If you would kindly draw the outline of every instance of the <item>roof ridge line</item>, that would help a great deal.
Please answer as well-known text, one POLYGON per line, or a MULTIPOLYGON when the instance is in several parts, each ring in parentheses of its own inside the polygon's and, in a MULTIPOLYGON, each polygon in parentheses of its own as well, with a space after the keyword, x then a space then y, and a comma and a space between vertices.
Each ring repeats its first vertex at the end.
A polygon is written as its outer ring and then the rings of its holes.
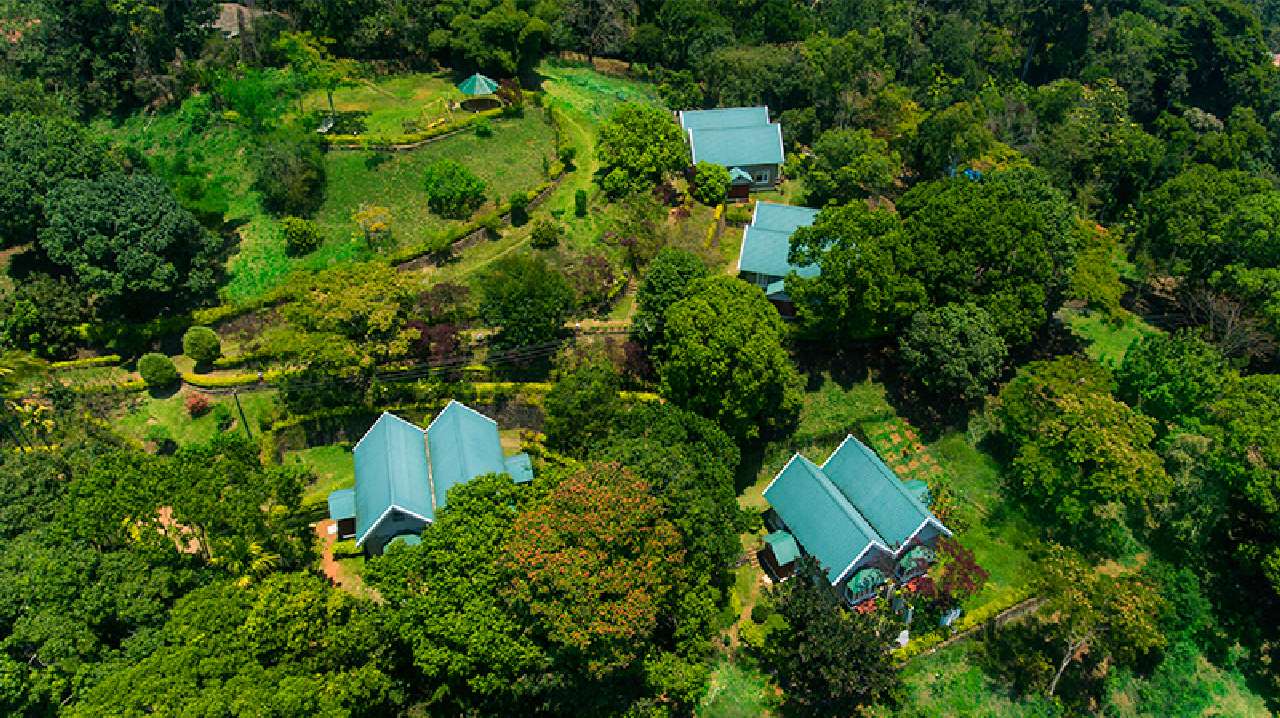
POLYGON ((824 470, 813 462, 797 452, 798 456, 811 467, 811 472, 823 488, 861 529, 865 526, 868 539, 876 541, 885 546, 889 545, 882 535, 866 518, 840 489, 826 475, 824 470))

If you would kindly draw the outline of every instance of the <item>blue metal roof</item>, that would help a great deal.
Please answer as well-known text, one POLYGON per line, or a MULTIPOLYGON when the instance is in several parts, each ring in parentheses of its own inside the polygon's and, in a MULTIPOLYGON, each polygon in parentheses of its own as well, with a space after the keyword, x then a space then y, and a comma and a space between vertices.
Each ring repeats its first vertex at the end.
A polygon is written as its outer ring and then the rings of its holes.
POLYGON ((393 506, 431 521, 434 515, 429 485, 425 438, 422 429, 390 413, 383 413, 353 450, 356 476, 355 507, 357 544, 361 544, 386 511, 393 506))
POLYGON ((927 520, 932 520, 943 533, 950 533, 873 452, 851 435, 819 468, 797 452, 765 491, 764 496, 805 551, 817 559, 831 582, 836 583, 844 571, 875 542, 894 552, 927 520))
POLYGON ((767 107, 757 106, 753 107, 720 108, 708 110, 686 110, 678 113, 681 127, 686 131, 693 129, 719 129, 769 125, 769 120, 767 107))
POLYGON ((788 529, 807 553, 816 558, 831 583, 836 583, 844 571, 879 537, 873 529, 817 466, 797 453, 764 492, 766 499, 786 524, 788 529))
POLYGON ((785 159, 780 125, 773 123, 766 125, 743 127, 692 129, 688 131, 694 164, 703 161, 721 165, 727 168, 735 166, 781 164, 785 159))
POLYGON ((821 467, 823 471, 883 538, 886 545, 895 550, 907 540, 932 513, 913 495, 891 469, 871 450, 850 435, 821 467))
POLYGON ((495 421, 456 401, 450 401, 426 430, 432 483, 434 487, 436 507, 445 505, 449 489, 484 474, 507 472, 501 447, 498 428, 495 421))
POLYGON ((507 458, 504 463, 508 474, 512 477, 514 483, 518 484, 527 483, 533 479, 533 471, 530 457, 525 453, 521 453, 507 458))
POLYGON ((750 272, 773 277, 784 277, 794 270, 799 276, 808 278, 819 275, 819 267, 815 264, 797 267, 788 262, 791 235, 800 227, 812 225, 819 211, 815 209, 757 201, 751 224, 744 229, 738 267, 740 272, 750 272))
POLYGON ((801 553, 794 537, 788 531, 775 531, 765 537, 764 542, 771 548, 774 558, 780 567, 789 564, 799 558, 801 553))
POLYGON ((815 221, 821 210, 812 208, 765 201, 761 200, 757 202, 754 210, 751 224, 760 229, 783 232, 790 234, 800 227, 811 226, 815 221))
POLYGON ((337 520, 352 518, 356 516, 355 502, 355 489, 340 489, 330 493, 327 500, 330 520, 337 520))

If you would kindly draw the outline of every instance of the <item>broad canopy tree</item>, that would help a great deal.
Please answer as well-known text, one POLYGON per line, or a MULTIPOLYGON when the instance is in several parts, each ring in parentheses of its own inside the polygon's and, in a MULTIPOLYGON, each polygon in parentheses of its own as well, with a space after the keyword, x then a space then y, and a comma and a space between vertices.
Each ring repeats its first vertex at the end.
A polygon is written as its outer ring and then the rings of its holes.
POLYGON ((715 276, 697 280, 690 287, 688 296, 667 308, 665 326, 656 364, 661 394, 677 405, 713 420, 737 441, 751 440, 789 426, 798 416, 803 382, 782 345, 783 325, 777 312, 760 290, 732 277, 715 276))
POLYGON ((180 207, 162 180, 149 175, 110 173, 99 178, 62 181, 48 196, 45 211, 49 224, 39 231, 39 246, 49 260, 71 271, 80 284, 100 298, 131 314, 155 313, 163 308, 206 299, 216 286, 222 239, 207 232, 188 211, 180 207))
POLYGON ((973 303, 989 313, 1001 338, 1011 347, 1025 345, 1043 325, 1063 295, 1072 274, 1076 238, 1066 198, 1050 184, 1043 172, 1026 166, 1014 166, 974 179, 964 176, 924 183, 910 190, 898 204, 898 213, 867 208, 859 202, 822 212, 813 226, 799 229, 792 237, 791 262, 797 265, 817 263, 822 273, 812 278, 789 277, 786 283, 804 330, 812 335, 854 340, 893 334, 912 313, 952 303, 973 303))
POLYGON ((648 191, 668 176, 686 168, 689 156, 684 136, 668 112, 658 106, 636 103, 624 103, 618 107, 610 118, 600 129, 599 154, 602 164, 602 188, 612 197, 648 191))

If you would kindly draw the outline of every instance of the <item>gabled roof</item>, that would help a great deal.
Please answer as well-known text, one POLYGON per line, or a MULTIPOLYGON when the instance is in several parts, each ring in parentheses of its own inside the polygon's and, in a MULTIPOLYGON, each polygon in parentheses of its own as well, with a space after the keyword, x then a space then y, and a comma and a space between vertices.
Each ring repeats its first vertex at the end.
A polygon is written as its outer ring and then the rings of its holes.
POLYGON ((686 132, 695 129, 720 129, 770 125, 767 106, 720 108, 708 110, 685 110, 678 113, 680 125, 686 132))
POLYGON ((362 544, 370 531, 391 508, 396 508, 426 520, 433 520, 434 508, 430 493, 424 431, 418 427, 392 414, 384 412, 353 449, 356 473, 355 506, 357 545, 362 544))
POLYGON ((817 560, 833 585, 874 543, 880 543, 878 535, 819 468, 803 456, 796 454, 766 489, 764 496, 805 550, 817 560))
POLYGON ((501 447, 497 422, 456 401, 451 401, 427 427, 426 434, 432 484, 434 488, 435 506, 444 506, 449 489, 484 474, 502 473, 507 470, 501 447))
POLYGON ((791 235, 800 227, 812 225, 820 210, 762 201, 757 201, 751 223, 744 230, 738 265, 739 272, 751 272, 767 276, 784 277, 794 270, 801 277, 810 277, 819 275, 819 267, 815 264, 800 266, 791 265, 788 261, 791 235))
POLYGON ((805 551, 817 559, 831 582, 838 583, 868 551, 875 547, 896 557, 903 552, 910 539, 926 525, 932 523, 942 534, 951 534, 872 451, 852 436, 848 436, 820 468, 797 453, 767 487, 764 496, 805 551))
POLYGON ((773 123, 765 125, 743 127, 688 129, 693 164, 703 161, 728 167, 751 165, 781 164, 785 159, 780 124, 773 123))
POLYGON ((887 546, 895 551, 907 541, 932 514, 908 489, 892 470, 871 450, 852 436, 848 436, 822 466, 823 471, 881 536, 887 546))

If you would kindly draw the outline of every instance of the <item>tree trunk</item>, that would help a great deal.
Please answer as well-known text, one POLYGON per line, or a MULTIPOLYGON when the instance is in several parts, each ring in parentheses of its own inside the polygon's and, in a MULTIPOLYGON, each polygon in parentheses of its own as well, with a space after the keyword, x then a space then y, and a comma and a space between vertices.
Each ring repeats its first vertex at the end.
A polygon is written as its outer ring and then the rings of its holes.
POLYGON ((1047 690, 1047 696, 1051 697, 1055 694, 1056 688, 1062 676, 1077 652, 1087 641, 1087 636, 1069 644, 1068 649, 1055 674, 1047 690))

